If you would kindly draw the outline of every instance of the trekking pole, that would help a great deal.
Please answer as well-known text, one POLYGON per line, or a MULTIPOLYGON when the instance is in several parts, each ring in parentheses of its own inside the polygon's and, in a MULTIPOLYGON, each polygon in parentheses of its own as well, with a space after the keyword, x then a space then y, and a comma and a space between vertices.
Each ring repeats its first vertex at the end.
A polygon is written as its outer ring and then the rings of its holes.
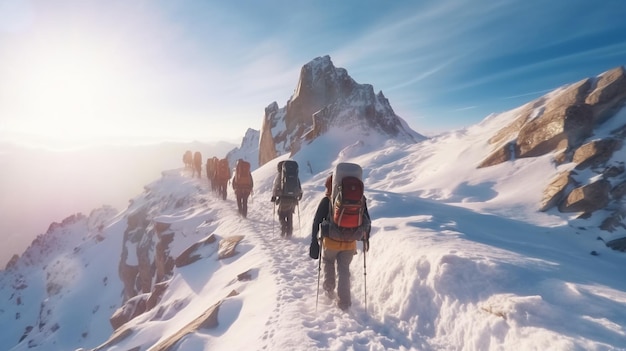
POLYGON ((318 271, 317 284, 316 303, 316 307, 315 311, 317 312, 319 296, 320 279, 321 271, 321 261, 322 249, 322 245, 323 241, 320 241, 318 237, 318 245, 319 249, 318 258, 318 271))
POLYGON ((363 255, 364 259, 364 291, 365 299, 364 297, 365 305, 365 311, 367 315, 367 292, 366 267, 366 257, 367 253, 364 249, 363 255))
POLYGON ((300 216, 299 207, 299 203, 297 203, 297 210, 298 218, 299 230, 299 234, 301 234, 301 227, 300 216))
POLYGON ((272 236, 276 235, 275 234, 275 217, 276 207, 276 203, 274 202, 273 210, 273 214, 272 229, 272 236))

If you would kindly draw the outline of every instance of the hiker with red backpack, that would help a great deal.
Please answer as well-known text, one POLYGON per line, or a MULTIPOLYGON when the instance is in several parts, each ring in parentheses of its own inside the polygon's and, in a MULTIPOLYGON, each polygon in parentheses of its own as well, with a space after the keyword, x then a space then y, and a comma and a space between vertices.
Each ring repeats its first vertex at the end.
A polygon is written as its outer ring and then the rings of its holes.
POLYGON ((232 186, 236 196, 238 208, 239 213, 245 218, 247 217, 247 206, 248 198, 253 190, 253 180, 250 169, 250 163, 242 159, 238 159, 237 163, 234 175, 233 174, 232 186))
POLYGON ((278 216, 281 227, 281 237, 291 238, 293 231, 293 214, 303 194, 300 181, 298 175, 298 163, 294 160, 289 160, 280 161, 277 166, 278 173, 274 180, 271 200, 274 204, 274 210, 278 205, 278 216))
POLYGON ((231 176, 229 162, 227 158, 223 158, 218 160, 216 167, 215 175, 215 179, 217 186, 218 197, 219 195, 224 201, 227 197, 227 186, 231 176))
MULTIPOLYGON (((363 241, 363 252, 369 251, 369 236, 371 228, 371 222, 363 193, 362 170, 360 166, 352 163, 339 163, 332 175, 327 178, 325 183, 326 191, 324 198, 319 203, 313 222, 312 235, 309 254, 312 259, 319 259, 318 268, 321 272, 322 261, 324 268, 323 287, 328 297, 334 300, 336 287, 337 306, 345 312, 351 305, 350 278, 350 265, 357 249, 357 241, 363 241), (321 236, 317 235, 321 230, 321 236)), ((319 274, 318 276, 318 292, 319 290, 319 274)))

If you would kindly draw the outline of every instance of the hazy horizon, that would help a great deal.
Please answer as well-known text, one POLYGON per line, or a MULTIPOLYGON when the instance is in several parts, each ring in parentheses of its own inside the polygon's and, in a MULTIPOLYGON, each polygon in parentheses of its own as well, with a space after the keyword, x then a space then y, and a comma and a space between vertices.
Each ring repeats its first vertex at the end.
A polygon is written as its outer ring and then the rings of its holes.
POLYGON ((87 215, 93 210, 105 205, 111 206, 120 211, 126 208, 129 200, 143 192, 144 186, 160 178, 162 171, 183 167, 182 158, 184 151, 194 146, 194 151, 201 151, 205 160, 209 156, 221 157, 238 145, 225 143, 220 143, 219 148, 215 148, 215 144, 167 142, 160 144, 125 146, 116 145, 98 146, 64 150, 52 150, 39 147, 26 147, 15 145, 10 147, 0 145, 0 164, 3 170, 0 191, 3 195, 0 199, 0 234, 5 244, 0 247, 0 269, 4 269, 7 263, 14 254, 20 255, 38 235, 45 233, 52 222, 60 222, 67 217, 80 212, 87 215))

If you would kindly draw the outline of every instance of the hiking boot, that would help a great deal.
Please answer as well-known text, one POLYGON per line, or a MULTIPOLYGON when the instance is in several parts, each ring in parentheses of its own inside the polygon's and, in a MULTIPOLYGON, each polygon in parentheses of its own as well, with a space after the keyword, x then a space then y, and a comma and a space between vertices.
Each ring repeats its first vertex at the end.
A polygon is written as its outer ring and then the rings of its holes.
POLYGON ((338 301, 337 305, 342 311, 346 311, 350 308, 351 304, 352 303, 347 303, 340 301, 338 301))
POLYGON ((336 296, 335 297, 335 293, 334 290, 325 290, 325 295, 326 295, 328 299, 333 300, 334 300, 336 296))

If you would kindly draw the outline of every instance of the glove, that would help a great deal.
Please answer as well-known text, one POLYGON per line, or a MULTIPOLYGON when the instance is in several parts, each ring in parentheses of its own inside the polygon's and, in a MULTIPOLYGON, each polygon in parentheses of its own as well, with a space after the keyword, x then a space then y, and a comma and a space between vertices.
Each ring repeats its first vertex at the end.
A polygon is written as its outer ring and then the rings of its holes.
POLYGON ((312 240, 310 246, 309 252, 309 256, 313 259, 318 259, 319 257, 319 248, 320 250, 319 244, 317 240, 312 240))
POLYGON ((368 252, 369 250, 369 239, 364 239, 362 240, 363 246, 363 250, 364 252, 368 252))
POLYGON ((271 202, 275 202, 276 200, 276 196, 272 196, 271 198, 271 202))
POLYGON ((297 200, 300 201, 302 197, 302 194, 300 194, 297 196, 297 200))

